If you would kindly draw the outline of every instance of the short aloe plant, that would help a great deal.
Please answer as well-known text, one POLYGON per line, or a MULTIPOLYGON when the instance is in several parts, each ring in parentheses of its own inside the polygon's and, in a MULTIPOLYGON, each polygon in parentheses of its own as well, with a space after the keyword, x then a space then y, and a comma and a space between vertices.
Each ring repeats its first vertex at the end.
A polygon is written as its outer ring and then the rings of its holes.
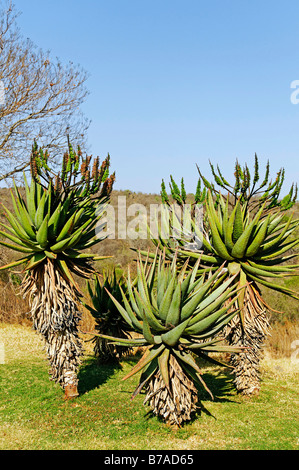
MULTIPOLYGON (((84 303, 85 307, 90 311, 95 321, 95 329, 97 333, 119 337, 125 339, 130 339, 130 329, 128 323, 123 318, 118 309, 112 300, 110 294, 123 306, 123 302, 121 289, 126 292, 125 278, 117 276, 115 267, 113 270, 95 275, 94 284, 87 280, 87 286, 91 303, 84 303)), ((93 339, 95 354, 101 362, 120 360, 122 356, 129 352, 128 347, 112 344, 106 339, 96 336, 93 339)))
POLYGON ((170 266, 161 255, 158 260, 156 252, 156 258, 151 265, 139 259, 137 263, 137 282, 134 288, 129 275, 127 281, 127 295, 122 291, 124 307, 110 294, 113 301, 129 327, 137 333, 139 337, 129 340, 101 335, 117 345, 124 345, 132 347, 145 347, 145 352, 140 360, 123 380, 141 372, 139 384, 131 397, 135 397, 144 387, 147 391, 146 400, 154 413, 170 424, 180 425, 191 418, 192 414, 196 411, 198 398, 196 384, 203 386, 212 395, 202 377, 202 373, 193 355, 215 362, 215 358, 209 357, 208 352, 238 352, 242 349, 222 345, 215 337, 236 314, 237 310, 232 308, 238 294, 233 282, 233 277, 223 282, 223 266, 208 277, 197 275, 198 262, 188 274, 185 266, 178 270, 174 261, 170 266), (223 305, 230 296, 231 302, 223 305))
POLYGON ((77 153, 70 146, 63 158, 61 174, 54 175, 48 165, 48 154, 34 144, 31 158, 31 181, 29 185, 24 174, 25 198, 17 187, 11 192, 14 214, 5 207, 5 216, 9 225, 3 225, 6 230, 0 232, 8 241, 0 241, 1 244, 24 255, 20 259, 0 268, 5 269, 23 264, 25 273, 22 283, 23 295, 29 295, 34 329, 43 335, 51 368, 51 378, 59 383, 65 390, 67 396, 77 394, 77 371, 82 357, 82 347, 77 328, 81 317, 78 302, 82 295, 73 275, 87 277, 95 271, 90 263, 98 257, 84 250, 99 242, 101 238, 96 236, 96 226, 102 216, 102 212, 97 213, 97 204, 108 200, 114 180, 114 175, 108 176, 109 166, 109 157, 100 168, 98 158, 90 173, 90 157, 83 159, 79 148, 77 153))
MULTIPOLYGON (((187 259, 194 264, 199 258, 202 269, 212 266, 216 267, 227 261, 228 275, 234 275, 236 283, 240 286, 247 285, 239 297, 240 317, 236 317, 232 323, 230 338, 231 344, 242 344, 250 347, 248 354, 238 355, 234 360, 237 390, 247 394, 256 393, 260 389, 259 372, 260 352, 269 328, 267 313, 269 307, 263 299, 259 286, 264 286, 298 299, 298 294, 279 282, 284 276, 297 275, 299 266, 284 263, 297 255, 291 251, 299 244, 299 239, 293 236, 299 225, 299 220, 294 219, 292 214, 286 216, 285 211, 291 209, 297 198, 297 187, 292 186, 286 197, 279 198, 284 178, 284 169, 280 170, 274 182, 269 181, 269 163, 267 164, 265 176, 260 184, 258 160, 255 155, 254 177, 252 179, 247 165, 242 169, 237 161, 235 169, 235 184, 231 185, 225 180, 219 168, 217 173, 211 164, 212 172, 220 191, 200 173, 200 177, 194 202, 203 204, 204 216, 202 228, 197 226, 192 218, 191 223, 194 244, 184 237, 184 231, 179 232, 182 236, 177 240, 165 240, 160 236, 155 242, 171 258, 176 254, 182 263, 187 259), (202 191, 200 185, 201 179, 205 185, 202 191), (226 196, 220 192, 227 192, 226 196)), ((176 202, 181 205, 185 203, 184 195, 172 178, 171 193, 176 202)), ((162 187, 162 198, 165 203, 170 204, 163 182, 162 187)))

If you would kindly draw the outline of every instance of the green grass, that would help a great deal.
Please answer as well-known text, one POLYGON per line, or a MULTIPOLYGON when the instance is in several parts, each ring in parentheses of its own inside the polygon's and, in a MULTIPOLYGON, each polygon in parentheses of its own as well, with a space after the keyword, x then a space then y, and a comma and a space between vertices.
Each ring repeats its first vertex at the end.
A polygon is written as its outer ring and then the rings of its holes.
POLYGON ((180 429, 172 429, 148 413, 149 409, 143 405, 144 395, 140 395, 131 402, 130 397, 139 377, 134 377, 126 381, 120 381, 136 361, 134 357, 122 362, 120 367, 109 365, 99 366, 91 355, 86 354, 79 375, 80 383, 79 387, 80 395, 77 399, 67 402, 63 401, 63 392, 58 385, 49 380, 48 365, 39 337, 27 327, 16 325, 0 325, 0 341, 5 347, 5 361, 0 366, 0 449, 49 450, 152 450, 245 449, 260 450, 265 449, 294 450, 299 448, 298 397, 298 384, 299 364, 289 359, 264 361, 262 371, 262 391, 258 397, 247 399, 237 395, 232 384, 232 377, 226 368, 210 367, 204 369, 204 377, 215 396, 213 402, 203 390, 199 392, 202 407, 195 419, 180 429))

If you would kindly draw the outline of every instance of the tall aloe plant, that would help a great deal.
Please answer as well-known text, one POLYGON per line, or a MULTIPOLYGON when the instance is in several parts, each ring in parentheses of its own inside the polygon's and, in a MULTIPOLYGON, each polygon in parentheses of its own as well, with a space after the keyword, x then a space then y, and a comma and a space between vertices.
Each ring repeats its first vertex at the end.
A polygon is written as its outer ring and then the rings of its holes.
POLYGON ((70 144, 63 158, 61 172, 54 174, 48 166, 48 154, 38 147, 35 142, 31 157, 31 181, 29 185, 24 173, 25 194, 24 198, 16 185, 11 193, 14 213, 4 206, 7 225, 2 224, 5 230, 0 232, 8 241, 0 241, 1 244, 24 255, 18 260, 0 268, 7 269, 21 264, 25 267, 22 288, 23 295, 29 296, 34 329, 43 336, 50 365, 50 377, 64 388, 66 398, 77 395, 77 372, 82 358, 82 345, 78 333, 78 324, 82 315, 77 302, 83 297, 74 275, 89 277, 94 271, 92 262, 100 257, 84 251, 100 241, 100 236, 96 236, 96 227, 102 215, 102 211, 96 211, 99 204, 107 203, 114 181, 115 175, 108 176, 109 168, 109 156, 100 166, 97 158, 90 170, 91 157, 83 158, 79 148, 76 153, 70 144))
MULTIPOLYGON (((297 195, 297 187, 292 186, 286 197, 280 198, 281 189, 284 179, 284 169, 279 171, 274 182, 269 181, 269 162, 262 183, 260 179, 258 160, 256 155, 253 179, 247 165, 242 169, 237 161, 235 167, 235 184, 230 186, 217 166, 217 173, 211 163, 211 169, 218 189, 200 173, 195 199, 195 203, 202 203, 204 208, 203 226, 199 228, 191 217, 190 224, 192 228, 193 244, 186 237, 182 226, 179 237, 173 240, 160 237, 154 241, 160 248, 164 248, 170 258, 176 253, 183 263, 187 258, 191 264, 199 259, 202 270, 209 266, 217 267, 226 260, 228 270, 226 274, 235 276, 235 284, 246 287, 238 300, 240 315, 230 323, 229 343, 247 346, 250 348, 248 353, 239 355, 232 359, 235 369, 235 383, 238 390, 246 395, 258 392, 260 388, 259 369, 261 354, 265 338, 269 331, 268 311, 272 308, 267 305, 261 293, 260 285, 298 299, 298 294, 279 282, 285 276, 297 275, 298 266, 285 263, 297 255, 289 251, 299 244, 299 239, 293 237, 299 223, 293 216, 284 214, 294 205, 297 195)), ((172 178, 171 185, 171 193, 176 203, 181 205, 185 203, 184 195, 172 178)), ((164 202, 170 206, 169 198, 162 182, 162 197, 164 202)))
POLYGON ((170 265, 157 251, 152 264, 139 258, 137 262, 137 277, 135 287, 129 275, 127 281, 127 293, 122 291, 123 300, 122 304, 110 293, 109 295, 122 316, 132 330, 138 333, 138 337, 130 339, 117 338, 102 334, 99 336, 112 342, 112 344, 130 347, 144 347, 144 352, 140 360, 123 379, 127 379, 140 372, 139 384, 132 394, 133 399, 144 387, 147 393, 144 403, 148 403, 152 412, 170 424, 179 426, 186 421, 190 420, 197 408, 198 396, 196 385, 202 386, 213 396, 202 377, 202 373, 196 361, 196 356, 223 365, 208 353, 231 352, 240 352, 241 348, 226 346, 216 336, 238 312, 234 305, 237 297, 240 293, 234 284, 234 276, 225 281, 221 267, 209 276, 202 275, 198 276, 198 262, 190 272, 186 271, 187 264, 178 269, 174 260, 170 265), (230 303, 223 305, 230 296, 230 303))

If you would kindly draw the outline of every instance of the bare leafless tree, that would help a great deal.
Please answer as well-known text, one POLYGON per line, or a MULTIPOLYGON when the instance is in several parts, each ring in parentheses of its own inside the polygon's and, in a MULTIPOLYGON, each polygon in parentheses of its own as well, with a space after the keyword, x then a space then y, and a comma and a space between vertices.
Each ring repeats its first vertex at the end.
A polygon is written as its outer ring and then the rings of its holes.
POLYGON ((84 151, 86 143, 86 132, 90 123, 80 110, 80 106, 88 94, 85 84, 88 77, 85 71, 80 67, 70 62, 64 66, 57 58, 51 58, 50 53, 37 48, 30 39, 22 37, 17 22, 18 13, 10 0, 0 3, 0 126, 0 181, 10 177, 24 170, 29 164, 31 148, 34 140, 38 141, 39 145, 51 150, 51 156, 55 159, 67 145, 67 135, 73 144, 80 144, 84 151))

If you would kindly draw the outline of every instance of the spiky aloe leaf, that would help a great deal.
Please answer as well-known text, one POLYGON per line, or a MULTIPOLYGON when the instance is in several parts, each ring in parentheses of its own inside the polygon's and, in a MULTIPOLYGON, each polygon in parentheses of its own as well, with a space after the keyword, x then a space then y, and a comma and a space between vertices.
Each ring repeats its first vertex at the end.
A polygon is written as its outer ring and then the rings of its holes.
POLYGON ((165 344, 160 344, 162 345, 155 345, 150 348, 147 353, 148 354, 144 354, 140 360, 132 369, 122 380, 125 380, 131 377, 142 370, 143 369, 162 353, 165 349, 165 344))
POLYGON ((29 260, 27 259, 29 258, 26 257, 22 258, 16 261, 11 262, 6 265, 0 267, 0 270, 4 270, 9 269, 13 267, 17 266, 24 263, 25 262, 29 260))

